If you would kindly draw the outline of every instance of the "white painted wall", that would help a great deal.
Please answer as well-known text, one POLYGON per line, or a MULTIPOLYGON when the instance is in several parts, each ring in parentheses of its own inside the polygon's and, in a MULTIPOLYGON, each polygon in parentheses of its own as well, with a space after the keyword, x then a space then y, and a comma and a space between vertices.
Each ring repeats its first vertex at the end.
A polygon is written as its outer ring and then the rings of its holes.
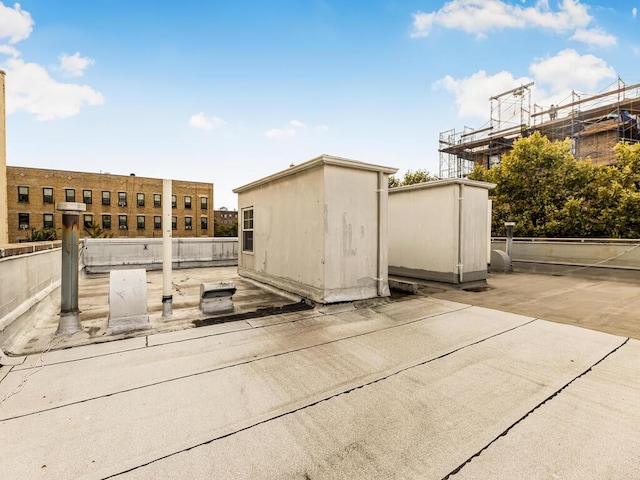
POLYGON ((489 235, 487 228, 488 204, 488 192, 492 184, 461 179, 450 179, 396 188, 389 190, 389 273, 452 283, 483 280, 487 273, 487 254, 489 235))
POLYGON ((2 331, 19 317, 58 287, 61 280, 61 248, 50 249, 37 252, 0 258, 0 331, 2 331))
POLYGON ((388 295, 387 268, 386 204, 388 175, 396 170, 333 157, 323 156, 235 190, 239 194, 238 203, 240 215, 239 225, 242 229, 242 210, 248 207, 254 208, 254 252, 239 252, 239 270, 240 274, 275 286, 321 303, 329 303, 376 297, 378 293, 378 278, 382 295, 388 295), (379 255, 378 250, 378 171, 384 188, 381 194, 383 231, 379 255), (383 260, 382 276, 378 277, 378 256, 383 260))
MULTIPOLYGON (((109 239, 95 238, 86 238, 84 242, 83 252, 85 269, 89 273, 107 272, 115 268, 128 268, 135 266, 151 270, 162 270, 163 251, 162 246, 162 238, 109 239)), ((172 238, 172 251, 174 268, 186 268, 212 266, 223 266, 236 265, 238 256, 238 243, 237 238, 224 238, 172 238)))

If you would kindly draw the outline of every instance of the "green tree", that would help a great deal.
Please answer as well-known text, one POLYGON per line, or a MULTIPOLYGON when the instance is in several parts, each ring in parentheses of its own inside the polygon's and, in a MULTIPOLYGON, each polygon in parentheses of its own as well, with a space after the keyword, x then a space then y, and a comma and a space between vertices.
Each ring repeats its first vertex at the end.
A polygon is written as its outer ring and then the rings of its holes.
POLYGON ((392 175, 389 176, 388 181, 389 188, 428 182, 430 181, 439 180, 439 177, 433 175, 428 171, 424 169, 420 169, 415 171, 409 170, 405 173, 403 179, 401 180, 392 175))
POLYGON ((52 241, 57 239, 57 231, 53 228, 48 228, 36 229, 35 227, 31 227, 30 231, 27 233, 27 237, 26 242, 52 241))
POLYGON ((238 227, 238 223, 235 219, 232 225, 225 225, 221 224, 214 218, 214 237, 237 237, 238 227))
POLYGON ((84 226, 84 231, 88 234, 90 238, 112 238, 114 233, 110 233, 103 230, 97 223, 93 222, 88 226, 84 226))
POLYGON ((616 164, 612 166, 595 166, 586 161, 579 161, 572 156, 570 140, 552 142, 537 132, 529 137, 519 139, 514 143, 512 151, 504 157, 499 165, 489 170, 477 166, 468 178, 496 183, 496 187, 491 193, 494 203, 492 231, 495 235, 505 235, 504 221, 515 221, 514 235, 520 236, 575 237, 618 237, 637 238, 640 234, 640 146, 620 144, 616 147, 616 164))

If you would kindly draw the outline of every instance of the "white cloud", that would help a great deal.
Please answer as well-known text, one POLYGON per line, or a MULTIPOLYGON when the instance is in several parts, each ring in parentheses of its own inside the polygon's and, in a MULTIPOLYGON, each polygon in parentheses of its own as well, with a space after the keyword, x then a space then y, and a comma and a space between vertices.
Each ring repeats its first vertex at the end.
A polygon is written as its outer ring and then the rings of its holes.
POLYGON ((454 94, 457 111, 459 117, 469 117, 487 119, 489 115, 490 104, 488 99, 491 97, 521 85, 529 83, 532 81, 528 77, 514 78, 511 73, 504 71, 494 75, 487 75, 485 71, 480 71, 467 78, 459 79, 455 79, 448 75, 434 84, 434 88, 444 88, 454 94))
POLYGON ((577 41, 593 46, 606 47, 616 46, 617 40, 615 36, 608 34, 599 28, 595 28, 591 29, 578 29, 569 39, 577 41))
POLYGON ((555 12, 550 9, 547 0, 539 0, 534 7, 526 7, 508 4, 501 0, 452 0, 443 6, 440 10, 429 13, 418 12, 413 14, 413 27, 412 37, 427 37, 434 26, 441 26, 445 28, 462 30, 483 39, 487 33, 508 28, 543 28, 552 30, 556 32, 568 32, 587 27, 593 19, 588 12, 588 7, 577 0, 562 0, 555 12))
POLYGON ((11 56, 15 58, 19 56, 20 56, 20 52, 14 47, 9 45, 0 45, 0 53, 3 54, 11 56))
POLYGON ((6 63, 6 96, 7 114, 22 110, 35 115, 38 120, 43 121, 69 117, 77 114, 83 105, 101 105, 105 102, 103 95, 86 85, 79 85, 58 82, 51 78, 46 69, 35 63, 27 63, 19 58, 11 58, 6 63))
POLYGON ((265 136, 272 138, 285 138, 294 137, 299 129, 306 128, 306 124, 297 120, 291 120, 285 127, 279 128, 271 129, 265 132, 265 136))
POLYGON ((561 92, 574 90, 578 91, 593 92, 604 80, 617 78, 613 68, 602 59, 590 54, 582 55, 572 49, 564 49, 554 56, 530 64, 529 69, 538 85, 547 87, 553 92, 561 92))
POLYGON ((211 130, 215 129, 220 128, 227 125, 227 122, 220 118, 215 116, 211 117, 205 117, 204 112, 200 112, 189 119, 189 125, 195 128, 206 130, 211 130))
POLYGON ((72 77, 79 77, 84 74, 84 70, 95 63, 94 59, 87 57, 81 57, 79 51, 72 55, 63 54, 59 56, 60 64, 59 69, 66 75, 72 77))
POLYGON ((13 8, 6 6, 0 1, 0 38, 9 38, 9 43, 16 43, 29 37, 33 29, 34 22, 29 13, 21 9, 20 4, 14 4, 13 8))
POLYGON ((632 9, 632 18, 634 18, 634 20, 637 16, 637 8, 635 7, 633 8, 632 9))
POLYGON ((582 55, 571 49, 559 51, 555 56, 538 60, 529 65, 530 77, 515 78, 510 72, 504 71, 490 76, 484 71, 477 72, 467 78, 457 79, 447 76, 436 82, 434 88, 443 88, 453 93, 458 116, 488 121, 491 106, 489 98, 534 80, 535 84, 532 88, 532 102, 545 105, 561 102, 570 97, 572 91, 588 93, 593 93, 606 81, 616 78, 615 70, 602 59, 590 54, 582 55))
POLYGON ((320 132, 324 132, 329 130, 329 126, 325 125, 319 125, 315 127, 315 130, 320 132))

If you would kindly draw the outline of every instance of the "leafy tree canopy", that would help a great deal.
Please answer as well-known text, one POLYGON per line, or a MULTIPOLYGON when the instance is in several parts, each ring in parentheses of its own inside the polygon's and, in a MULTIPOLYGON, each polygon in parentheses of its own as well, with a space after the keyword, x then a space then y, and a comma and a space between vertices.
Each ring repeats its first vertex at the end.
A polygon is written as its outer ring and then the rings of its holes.
POLYGON ((389 184, 389 188, 395 187, 415 184, 428 182, 440 179, 436 176, 431 174, 426 169, 420 169, 415 171, 409 170, 405 173, 403 179, 401 180, 397 178, 393 175, 390 175, 388 180, 389 184))
POLYGON ((632 145, 621 143, 615 146, 616 164, 609 166, 595 166, 586 161, 576 160, 572 154, 570 140, 552 142, 538 132, 515 141, 511 152, 503 156, 501 163, 492 169, 477 166, 468 178, 495 183, 496 187, 491 193, 493 204, 492 231, 494 235, 505 235, 504 221, 515 221, 514 236, 555 237, 587 237, 640 238, 640 144, 632 145))

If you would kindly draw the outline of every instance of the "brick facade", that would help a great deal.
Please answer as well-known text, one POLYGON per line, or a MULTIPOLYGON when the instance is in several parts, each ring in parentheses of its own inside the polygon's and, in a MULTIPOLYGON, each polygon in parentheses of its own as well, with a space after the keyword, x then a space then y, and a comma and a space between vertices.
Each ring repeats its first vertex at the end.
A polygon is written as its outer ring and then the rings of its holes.
POLYGON ((223 207, 219 210, 214 210, 214 218, 217 223, 221 225, 230 226, 238 221, 238 211, 231 211, 223 207))
MULTIPOLYGON (((7 166, 8 234, 9 242, 16 243, 27 238, 27 230, 32 227, 39 229, 49 225, 51 219, 59 237, 62 218, 62 213, 55 210, 55 203, 69 201, 87 203, 85 212, 81 213, 81 223, 93 221, 115 238, 124 237, 162 237, 162 230, 158 223, 162 216, 161 200, 163 189, 163 179, 134 176, 113 175, 108 173, 91 173, 7 166), (91 203, 85 201, 90 193, 91 203), (160 195, 160 204, 153 201, 158 199, 160 195)), ((213 184, 209 183, 172 180, 172 192, 177 204, 171 211, 176 221, 176 227, 173 231, 173 237, 210 237, 214 236, 213 211, 213 184)), ((89 235, 82 228, 81 237, 89 235)))

